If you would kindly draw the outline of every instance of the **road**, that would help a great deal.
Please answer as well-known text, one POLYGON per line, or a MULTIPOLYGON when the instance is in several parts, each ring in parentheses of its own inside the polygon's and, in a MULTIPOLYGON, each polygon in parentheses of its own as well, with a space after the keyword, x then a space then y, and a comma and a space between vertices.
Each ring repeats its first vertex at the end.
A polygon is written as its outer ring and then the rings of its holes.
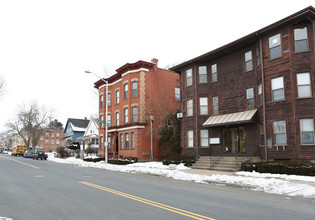
POLYGON ((238 219, 258 220, 263 219, 296 219, 301 220, 306 219, 315 220, 315 199, 307 199, 299 197, 290 197, 257 192, 247 189, 220 185, 204 184, 175 180, 157 176, 116 172, 98 169, 77 167, 72 165, 62 164, 46 161, 39 161, 0 154, 0 217, 6 217, 16 220, 58 219, 59 220, 86 219, 90 220, 109 219, 168 219, 172 220, 183 219, 215 219, 219 220, 238 219))

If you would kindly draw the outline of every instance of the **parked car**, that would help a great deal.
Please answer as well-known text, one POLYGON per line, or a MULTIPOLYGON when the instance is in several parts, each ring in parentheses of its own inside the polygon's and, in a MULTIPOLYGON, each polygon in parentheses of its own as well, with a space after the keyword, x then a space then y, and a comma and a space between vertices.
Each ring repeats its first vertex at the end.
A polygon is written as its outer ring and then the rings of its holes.
POLYGON ((33 158, 33 157, 35 153, 35 151, 33 150, 28 150, 24 153, 23 157, 26 158, 33 158))
POLYGON ((47 155, 46 153, 41 151, 39 151, 35 152, 35 154, 33 155, 33 159, 35 159, 38 160, 36 159, 46 160, 48 156, 47 155))

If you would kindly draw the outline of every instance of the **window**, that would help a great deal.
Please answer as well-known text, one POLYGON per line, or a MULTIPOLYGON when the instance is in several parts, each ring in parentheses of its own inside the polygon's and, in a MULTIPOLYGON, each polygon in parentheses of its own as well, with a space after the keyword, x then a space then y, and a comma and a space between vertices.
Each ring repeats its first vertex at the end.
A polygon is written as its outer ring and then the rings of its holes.
POLYGON ((188 143, 188 147, 191 148, 195 145, 194 144, 193 141, 194 143, 193 138, 193 130, 189 130, 188 132, 187 130, 188 143))
POLYGON ((125 108, 124 111, 124 123, 128 123, 128 108, 125 108))
POLYGON ((138 122, 138 108, 139 107, 136 106, 132 107, 132 122, 138 122))
POLYGON ((60 140, 56 140, 56 144, 59 145, 60 144, 60 140))
POLYGON ((207 83, 207 67, 205 66, 199 66, 199 83, 207 83))
POLYGON ((187 71, 186 69, 186 86, 191 86, 192 84, 192 69, 188 69, 187 71))
POLYGON ((123 134, 120 134, 120 149, 123 150, 123 134))
POLYGON ((311 90, 310 77, 310 73, 299 73, 298 75, 297 73, 297 77, 298 93, 298 97, 300 98, 311 97, 312 95, 311 90))
POLYGON ((175 87, 175 101, 180 101, 180 88, 179 87, 175 87))
POLYGON ((55 134, 53 133, 51 133, 51 138, 54 138, 55 136, 55 134))
POLYGON ((273 122, 274 138, 275 139, 274 141, 275 145, 285 145, 287 144, 286 131, 286 122, 284 121, 275 121, 273 122))
POLYGON ((45 140, 45 145, 48 145, 49 144, 49 140, 45 140))
POLYGON ((215 96, 214 98, 213 96, 213 114, 218 114, 219 112, 218 97, 219 96, 215 96))
POLYGON ((51 145, 54 145, 54 140, 51 140, 51 145))
POLYGON ((135 148, 134 139, 134 132, 131 132, 131 149, 134 149, 135 148))
POLYGON ((275 78, 271 80, 272 86, 272 101, 278 101, 283 100, 285 99, 284 92, 283 77, 277 77, 279 78, 275 78))
POLYGON ((43 136, 40 136, 40 141, 43 141, 43 136))
POLYGON ((128 83, 124 84, 124 99, 127 99, 128 97, 128 84, 126 84, 128 83))
POLYGON ((252 51, 249 51, 245 53, 245 71, 248 71, 253 70, 252 54, 252 51))
POLYGON ((117 112, 115 113, 116 117, 116 126, 120 125, 119 124, 119 112, 117 112))
POLYGON ((103 150, 103 136, 100 136, 100 150, 103 150))
POLYGON ((56 137, 59 138, 60 136, 60 134, 58 133, 56 133, 56 137))
POLYGON ((45 134, 47 139, 48 137, 49 139, 49 133, 47 132, 45 134))
POLYGON ((217 80, 217 64, 213 64, 211 67, 211 72, 212 82, 216 82, 217 80))
POLYGON ((132 97, 137 97, 138 89, 138 82, 134 81, 136 82, 132 82, 132 97))
POLYGON ((116 104, 119 104, 119 90, 116 90, 116 104))
POLYGON ((281 55, 281 43, 280 34, 276 34, 278 35, 275 35, 269 38, 269 55, 270 59, 274 59, 280 57, 281 55))
POLYGON ((301 137, 301 144, 314 144, 314 123, 313 119, 300 119, 300 123, 301 137))
POLYGON ((254 89, 252 88, 250 88, 246 90, 247 107, 249 109, 253 109, 255 107, 254 104, 254 89))
POLYGON ((294 29, 295 48, 295 52, 301 52, 308 51, 308 40, 307 31, 307 27, 303 27, 305 28, 298 28, 294 29))
POLYGON ((110 123, 111 123, 111 114, 108 114, 107 117, 107 121, 105 122, 110 123))
POLYGON ((110 149, 111 147, 111 136, 108 136, 107 139, 108 144, 107 148, 110 149))
POLYGON ((262 105, 263 103, 262 88, 262 84, 259 84, 258 87, 258 105, 262 105))
POLYGON ((201 147, 209 147, 209 143, 208 130, 200 130, 200 141, 201 147))
POLYGON ((260 145, 264 145, 264 125, 261 124, 260 127, 260 145))
MULTIPOLYGON (((104 118, 102 114, 100 117, 100 121, 101 119, 103 122, 104 118)), ((100 123, 100 128, 103 128, 104 126, 104 124, 102 123, 100 123)))
POLYGON ((257 68, 261 63, 260 48, 260 45, 257 45, 256 48, 256 62, 257 68))
POLYGON ((202 97, 204 98, 200 98, 200 115, 207 115, 208 113, 208 98, 206 97, 202 97))
POLYGON ((187 118, 189 116, 193 116, 193 100, 191 99, 186 101, 188 102, 186 103, 187 105, 187 118))
POLYGON ((104 99, 103 95, 100 95, 100 108, 103 108, 103 103, 104 99))
POLYGON ((107 100, 108 106, 111 106, 111 93, 108 93, 107 96, 107 100))
POLYGON ((126 133, 125 136, 125 149, 129 149, 129 133, 126 133))

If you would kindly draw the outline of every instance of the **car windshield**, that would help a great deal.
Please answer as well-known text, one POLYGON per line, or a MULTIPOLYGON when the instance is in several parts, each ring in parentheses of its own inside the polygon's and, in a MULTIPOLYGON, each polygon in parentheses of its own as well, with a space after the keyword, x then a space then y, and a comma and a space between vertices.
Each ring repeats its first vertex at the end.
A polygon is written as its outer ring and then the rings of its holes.
POLYGON ((35 153, 35 151, 31 150, 29 150, 25 152, 29 153, 35 153))

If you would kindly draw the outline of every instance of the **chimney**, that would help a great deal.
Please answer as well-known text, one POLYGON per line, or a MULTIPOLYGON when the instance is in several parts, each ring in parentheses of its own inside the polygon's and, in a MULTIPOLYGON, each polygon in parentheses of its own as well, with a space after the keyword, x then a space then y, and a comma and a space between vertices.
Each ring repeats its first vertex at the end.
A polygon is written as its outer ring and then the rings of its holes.
POLYGON ((158 66, 158 59, 154 58, 153 59, 152 57, 151 62, 155 64, 154 67, 155 70, 157 70, 158 66))
POLYGON ((87 120, 87 117, 84 117, 84 120, 87 120))

